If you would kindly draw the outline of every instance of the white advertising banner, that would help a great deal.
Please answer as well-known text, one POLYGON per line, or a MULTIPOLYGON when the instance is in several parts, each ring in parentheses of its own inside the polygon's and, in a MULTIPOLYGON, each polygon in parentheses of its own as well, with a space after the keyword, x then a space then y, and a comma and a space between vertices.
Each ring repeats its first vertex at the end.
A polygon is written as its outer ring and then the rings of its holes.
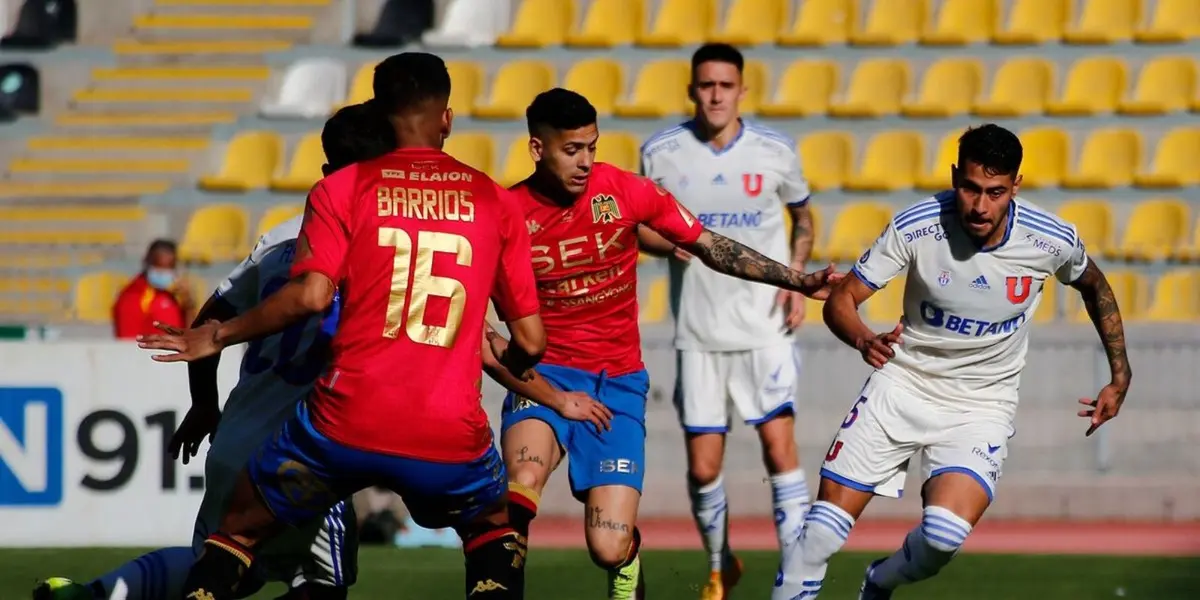
MULTIPOLYGON (((113 341, 82 343, 0 343, 0 547, 119 546, 189 545, 196 511, 204 490, 203 445, 196 460, 185 466, 166 455, 166 445, 190 406, 186 365, 153 363, 149 353, 130 343, 113 341)), ((218 376, 223 399, 237 379, 242 346, 225 350, 218 376)))

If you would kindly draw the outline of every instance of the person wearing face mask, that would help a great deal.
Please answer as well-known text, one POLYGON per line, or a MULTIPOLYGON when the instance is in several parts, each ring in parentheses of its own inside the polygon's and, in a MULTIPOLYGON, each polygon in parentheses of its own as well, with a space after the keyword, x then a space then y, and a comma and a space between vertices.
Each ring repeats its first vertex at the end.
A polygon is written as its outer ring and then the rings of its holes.
POLYGON ((177 251, 175 242, 160 239, 151 243, 144 258, 142 272, 121 290, 113 307, 113 320, 115 336, 119 339, 132 339, 139 335, 152 335, 158 331, 154 326, 155 321, 175 327, 185 327, 187 314, 186 294, 180 294, 179 277, 176 271, 177 251))

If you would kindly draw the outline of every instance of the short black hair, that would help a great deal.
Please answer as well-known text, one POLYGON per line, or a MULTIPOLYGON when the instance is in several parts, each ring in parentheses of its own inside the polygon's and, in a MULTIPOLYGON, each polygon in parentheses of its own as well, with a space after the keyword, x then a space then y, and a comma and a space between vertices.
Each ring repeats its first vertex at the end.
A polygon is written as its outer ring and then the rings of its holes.
POLYGON ((743 71, 745 62, 742 53, 732 45, 721 43, 709 43, 703 45, 694 52, 691 61, 691 70, 693 79, 699 66, 708 62, 720 62, 735 65, 740 75, 743 71))
POLYGON ((562 131, 582 128, 597 123, 597 110, 582 94, 561 88, 553 88, 537 95, 526 110, 526 117, 529 134, 532 136, 546 129, 550 129, 562 131))
POLYGON ((389 114, 397 114, 417 109, 430 102, 440 104, 443 111, 451 93, 451 81, 445 62, 438 56, 422 52, 406 52, 391 56, 381 62, 375 67, 373 81, 374 97, 389 114))
POLYGON ((177 254, 177 244, 172 240, 162 238, 152 240, 147 249, 144 258, 144 262, 148 262, 151 255, 157 252, 168 252, 172 254, 177 254))
POLYGON ((397 145, 395 134, 383 111, 373 99, 364 103, 346 106, 337 111, 326 123, 321 134, 321 141, 330 172, 336 171, 353 163, 372 159, 388 153, 395 149, 397 145))
POLYGON ((968 161, 981 165, 986 173, 990 175, 1006 174, 1015 176, 1018 172, 1023 158, 1023 150, 1019 139, 1014 133, 1000 126, 991 123, 969 129, 959 139, 957 165, 958 169, 963 169, 968 161))

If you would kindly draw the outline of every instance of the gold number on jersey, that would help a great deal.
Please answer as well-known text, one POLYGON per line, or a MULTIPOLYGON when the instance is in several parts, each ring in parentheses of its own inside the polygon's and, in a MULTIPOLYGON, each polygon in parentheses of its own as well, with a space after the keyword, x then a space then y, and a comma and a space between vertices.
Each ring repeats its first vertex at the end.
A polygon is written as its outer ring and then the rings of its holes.
POLYGON ((384 337, 395 339, 403 327, 408 338, 414 342, 441 347, 449 347, 453 344, 462 321, 466 298, 466 290, 462 282, 452 278, 434 275, 432 271, 435 253, 454 253, 456 264, 469 267, 472 263, 472 248, 468 239, 460 235, 442 232, 422 231, 418 233, 414 264, 412 237, 407 232, 396 228, 379 228, 379 245, 395 249, 390 293, 383 332, 384 337), (434 326, 423 323, 429 296, 446 297, 450 303, 445 326, 434 326), (413 277, 411 291, 408 282, 411 270, 413 277), (407 299, 409 306, 406 314, 404 306, 407 299))

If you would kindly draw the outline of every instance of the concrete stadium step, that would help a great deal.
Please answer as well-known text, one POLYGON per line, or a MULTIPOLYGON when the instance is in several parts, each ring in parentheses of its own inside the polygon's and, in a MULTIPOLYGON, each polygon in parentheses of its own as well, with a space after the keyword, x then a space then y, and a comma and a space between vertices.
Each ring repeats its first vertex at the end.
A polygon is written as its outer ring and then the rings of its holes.
POLYGON ((113 110, 107 106, 107 110, 69 111, 57 114, 54 119, 55 126, 70 128, 81 128, 89 130, 98 130, 111 129, 115 131, 126 131, 132 129, 145 129, 168 132, 206 130, 213 126, 237 122, 237 112, 224 110, 170 111, 158 106, 155 111, 143 111, 113 110))
POLYGON ((162 159, 154 158, 132 159, 96 158, 17 158, 8 163, 8 171, 13 174, 66 176, 81 175, 85 176, 106 175, 134 176, 147 175, 183 175, 189 173, 191 168, 191 160, 176 158, 162 159))
POLYGON ((0 246, 41 245, 114 246, 120 246, 125 244, 127 237, 123 230, 115 229, 90 229, 82 230, 50 228, 40 229, 0 230, 0 246))
POLYGON ((241 64, 261 62, 264 54, 288 51, 295 45, 292 41, 276 39, 190 39, 189 40, 169 39, 160 40, 146 39, 127 39, 115 41, 112 47, 112 51, 122 63, 131 62, 138 64, 145 62, 180 64, 195 62, 241 64))
POLYGON ((256 92, 254 88, 241 86, 201 87, 142 87, 120 87, 90 88, 79 90, 72 95, 72 101, 76 106, 95 105, 112 105, 116 104, 129 105, 194 104, 242 104, 255 101, 256 92))
POLYGON ((0 252, 0 269, 21 270, 41 270, 96 266, 102 264, 105 260, 104 254, 100 252, 41 252, 37 253, 19 252, 0 252))
POLYGON ((156 2, 141 14, 174 16, 181 15, 210 14, 214 13, 235 15, 298 16, 324 17, 334 10, 342 11, 341 2, 303 0, 290 2, 281 1, 265 2, 250 2, 234 0, 168 0, 164 2, 156 2))
POLYGON ((96 68, 91 71, 92 81, 106 83, 128 83, 147 84, 164 82, 174 85, 185 81, 266 82, 271 74, 271 69, 266 65, 140 65, 96 68))
POLYGON ((133 136, 44 135, 27 138, 26 150, 33 152, 78 153, 100 152, 109 153, 123 153, 127 152, 140 153, 152 152, 158 155, 166 153, 178 153, 204 151, 210 147, 210 138, 203 136, 133 136))
POLYGON ((297 40, 307 40, 311 38, 316 19, 309 15, 281 13, 267 14, 239 14, 231 12, 212 13, 187 12, 171 14, 155 13, 141 15, 134 18, 134 32, 139 39, 210 39, 223 37, 220 33, 235 34, 239 37, 297 40))
POLYGON ((50 205, 38 203, 30 204, 0 206, 0 222, 60 222, 83 221, 89 222, 102 221, 140 221, 146 217, 148 211, 138 204, 100 204, 50 205))
POLYGON ((332 5, 332 0, 154 0, 154 7, 173 7, 177 6, 196 7, 269 7, 274 9, 289 8, 322 7, 332 5))
POLYGON ((148 195, 156 195, 164 193, 170 189, 172 182, 164 179, 153 179, 139 180, 127 179, 89 180, 78 182, 55 180, 31 180, 22 178, 24 180, 0 180, 0 199, 72 199, 76 198, 95 199, 125 199, 148 195))

